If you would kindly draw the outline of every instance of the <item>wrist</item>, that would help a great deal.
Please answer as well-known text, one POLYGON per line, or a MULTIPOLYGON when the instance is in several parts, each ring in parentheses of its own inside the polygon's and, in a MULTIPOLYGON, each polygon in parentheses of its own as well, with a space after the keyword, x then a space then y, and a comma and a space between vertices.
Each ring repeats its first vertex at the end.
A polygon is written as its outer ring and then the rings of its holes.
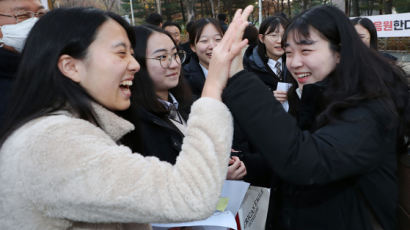
POLYGON ((223 90, 213 84, 205 84, 205 85, 202 91, 201 97, 209 97, 217 100, 222 101, 221 97, 222 91, 223 90))

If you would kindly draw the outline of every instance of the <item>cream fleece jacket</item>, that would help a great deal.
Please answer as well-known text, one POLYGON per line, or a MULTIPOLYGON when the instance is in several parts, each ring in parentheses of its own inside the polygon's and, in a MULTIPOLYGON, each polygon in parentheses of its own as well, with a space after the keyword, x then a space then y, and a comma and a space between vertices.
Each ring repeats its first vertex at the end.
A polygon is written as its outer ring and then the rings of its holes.
POLYGON ((17 229, 21 230, 36 229, 42 230, 53 229, 151 229, 149 222, 175 222, 206 218, 214 212, 226 174, 233 133, 232 117, 228 109, 222 102, 209 98, 201 98, 194 103, 188 122, 187 132, 183 142, 182 149, 175 165, 160 161, 154 157, 144 157, 137 153, 132 153, 130 149, 116 143, 122 136, 134 128, 132 124, 99 105, 92 105, 102 128, 64 112, 54 115, 46 116, 33 120, 16 130, 4 143, 0 151, 0 229, 17 229))

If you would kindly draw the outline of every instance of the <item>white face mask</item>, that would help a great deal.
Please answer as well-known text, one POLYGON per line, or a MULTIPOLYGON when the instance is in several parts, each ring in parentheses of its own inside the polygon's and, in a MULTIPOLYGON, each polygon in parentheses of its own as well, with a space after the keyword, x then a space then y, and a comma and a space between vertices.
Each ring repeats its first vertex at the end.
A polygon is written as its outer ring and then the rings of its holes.
POLYGON ((12 47, 20 53, 21 53, 25 43, 26 37, 27 39, 28 34, 34 25, 38 20, 38 18, 34 17, 29 19, 28 19, 16 24, 11 24, 0 26, 1 31, 4 37, 0 38, 0 43, 2 43, 5 45, 12 47))

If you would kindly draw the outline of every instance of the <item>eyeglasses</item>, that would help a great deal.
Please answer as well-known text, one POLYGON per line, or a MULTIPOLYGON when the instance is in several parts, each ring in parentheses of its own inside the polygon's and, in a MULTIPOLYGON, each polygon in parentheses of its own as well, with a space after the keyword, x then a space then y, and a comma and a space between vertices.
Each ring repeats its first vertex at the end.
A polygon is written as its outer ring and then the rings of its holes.
POLYGON ((31 18, 36 17, 41 17, 45 15, 48 11, 44 9, 36 12, 28 11, 27 11, 20 13, 16 13, 15 15, 11 15, 5 14, 0 13, 0 16, 9 17, 14 17, 16 19, 16 23, 18 23, 31 18))
POLYGON ((186 55, 185 51, 181 50, 172 54, 161 55, 157 57, 151 58, 145 58, 147 59, 151 59, 158 60, 160 63, 161 67, 165 69, 168 68, 171 64, 173 59, 179 64, 183 63, 185 61, 186 55))
POLYGON ((264 36, 266 36, 274 40, 276 40, 282 37, 282 35, 280 34, 274 33, 272 34, 264 34, 264 36))

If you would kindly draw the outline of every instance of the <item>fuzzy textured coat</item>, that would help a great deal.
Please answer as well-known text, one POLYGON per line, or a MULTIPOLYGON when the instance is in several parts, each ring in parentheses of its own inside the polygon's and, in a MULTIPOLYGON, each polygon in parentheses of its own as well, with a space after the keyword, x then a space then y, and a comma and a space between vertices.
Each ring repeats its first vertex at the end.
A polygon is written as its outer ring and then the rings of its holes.
POLYGON ((208 98, 200 98, 193 106, 181 152, 174 166, 155 157, 144 157, 116 143, 122 136, 133 129, 133 125, 99 105, 94 104, 93 108, 101 128, 91 123, 66 112, 41 117, 31 121, 16 130, 4 143, 0 151, 0 229, 16 229, 23 230, 30 229, 49 230, 62 229, 151 229, 149 222, 175 222, 206 218, 214 212, 226 174, 232 139, 232 117, 226 106, 221 102, 208 98))

